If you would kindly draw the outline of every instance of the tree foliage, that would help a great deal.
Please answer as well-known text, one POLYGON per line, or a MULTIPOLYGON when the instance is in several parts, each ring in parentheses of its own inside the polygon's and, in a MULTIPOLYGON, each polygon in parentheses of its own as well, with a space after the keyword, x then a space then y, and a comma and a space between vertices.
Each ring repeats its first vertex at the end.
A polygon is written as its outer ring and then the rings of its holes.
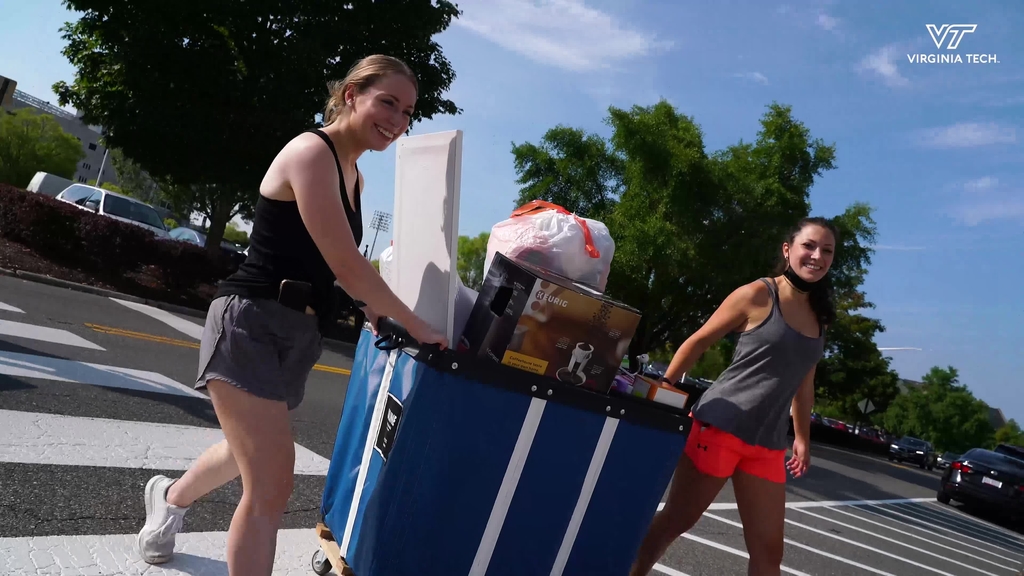
POLYGON ((629 349, 633 356, 679 342, 695 331, 734 288, 772 271, 784 232, 809 211, 808 194, 814 179, 834 166, 835 148, 811 137, 809 130, 792 116, 791 108, 772 103, 762 118, 756 142, 742 142, 710 155, 705 149, 702 132, 692 118, 678 113, 669 103, 662 101, 652 107, 610 108, 607 121, 613 130, 610 140, 562 126, 548 131, 539 144, 517 144, 512 149, 521 187, 517 206, 534 199, 545 199, 607 224, 617 246, 607 289, 609 294, 639 309, 643 317, 629 349))
POLYGON ((557 126, 546 133, 540 144, 525 143, 514 147, 514 158, 515 168, 519 176, 516 182, 522 186, 517 206, 539 197, 559 205, 574 213, 598 220, 604 219, 622 191, 622 166, 619 158, 612 153, 606 141, 597 135, 586 133, 582 130, 564 126, 557 126))
POLYGON ((474 290, 480 290, 486 273, 484 269, 487 246, 490 234, 489 232, 483 232, 475 237, 459 236, 457 263, 457 270, 463 285, 474 290))
POLYGON ((69 179, 73 178, 78 164, 85 156, 81 143, 73 136, 65 132, 51 115, 39 113, 30 108, 22 108, 10 113, 0 110, 0 182, 21 188, 27 187, 36 172, 45 172, 69 179))
POLYGON ((460 110, 443 95, 454 79, 454 71, 433 37, 446 29, 459 10, 447 0, 424 2, 411 0, 332 2, 207 2, 195 0, 168 3, 133 0, 63 0, 64 7, 83 13, 80 19, 63 27, 64 54, 77 70, 73 84, 59 82, 53 86, 61 104, 75 106, 88 124, 103 126, 109 146, 121 149, 157 181, 171 181, 176 204, 191 203, 211 219, 207 248, 216 251, 226 224, 234 215, 251 213, 263 174, 279 150, 297 134, 315 126, 315 117, 327 101, 326 82, 342 78, 357 59, 373 53, 385 53, 404 59, 417 74, 420 89, 414 121, 460 110))
POLYGON ((1011 418, 1007 423, 995 431, 994 438, 995 443, 1000 444, 1007 444, 1024 448, 1024 433, 1017 422, 1011 418))
POLYGON ((897 434, 908 434, 930 441, 941 451, 951 451, 961 453, 973 447, 992 447, 995 433, 989 419, 989 408, 985 403, 977 399, 965 385, 960 384, 958 371, 953 366, 945 368, 933 367, 922 379, 922 385, 909 387, 906 393, 899 395, 892 403, 884 416, 884 426, 897 434))
POLYGON ((828 404, 845 419, 854 421, 866 419, 857 405, 861 400, 868 400, 875 406, 875 410, 867 419, 885 412, 890 402, 899 394, 898 375, 890 366, 890 360, 882 355, 873 339, 886 329, 879 320, 864 315, 859 311, 875 307, 860 289, 866 276, 877 235, 871 208, 864 203, 856 203, 831 220, 839 232, 839 244, 830 274, 833 283, 837 312, 837 320, 827 332, 825 356, 818 367, 815 376, 816 396, 828 404))

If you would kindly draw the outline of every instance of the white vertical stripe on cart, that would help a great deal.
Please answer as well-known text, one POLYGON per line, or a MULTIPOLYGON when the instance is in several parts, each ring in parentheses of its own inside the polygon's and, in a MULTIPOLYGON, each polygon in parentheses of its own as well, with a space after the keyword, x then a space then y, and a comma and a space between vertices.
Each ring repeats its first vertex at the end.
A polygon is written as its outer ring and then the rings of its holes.
POLYGON ((546 400, 532 398, 503 479, 499 489, 475 556, 469 572, 469 576, 483 576, 486 572, 513 497, 517 487, 546 405, 546 400))
POLYGON ((401 351, 393 350, 389 354, 382 381, 378 390, 373 413, 366 440, 348 516, 340 546, 341 557, 346 557, 349 553, 349 547, 365 482, 377 435, 381 421, 397 358, 401 351))
POLYGON ((599 478, 605 462, 607 454, 616 432, 619 420, 608 417, 605 421, 582 485, 581 491, 551 571, 551 576, 561 576, 571 553, 580 527, 588 507, 595 487, 599 478))

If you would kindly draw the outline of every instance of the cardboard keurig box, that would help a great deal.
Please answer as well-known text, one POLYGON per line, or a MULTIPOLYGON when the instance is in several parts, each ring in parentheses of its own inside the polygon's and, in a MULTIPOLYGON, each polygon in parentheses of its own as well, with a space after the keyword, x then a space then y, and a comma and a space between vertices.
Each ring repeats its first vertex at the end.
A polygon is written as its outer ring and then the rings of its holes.
POLYGON ((493 260, 457 348, 515 368, 557 379, 563 382, 607 393, 641 318, 638 311, 608 298, 593 289, 528 264, 512 260, 498 253, 493 260))

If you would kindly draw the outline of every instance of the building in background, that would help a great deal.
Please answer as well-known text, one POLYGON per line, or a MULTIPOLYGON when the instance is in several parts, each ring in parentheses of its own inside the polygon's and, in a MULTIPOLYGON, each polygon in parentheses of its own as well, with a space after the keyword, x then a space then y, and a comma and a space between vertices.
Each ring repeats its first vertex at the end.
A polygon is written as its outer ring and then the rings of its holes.
MULTIPOLYGON (((13 111, 23 108, 30 108, 42 113, 49 114, 55 118, 64 131, 76 137, 81 143, 85 157, 78 163, 77 168, 72 180, 76 182, 85 183, 95 180, 100 177, 100 170, 106 150, 100 142, 102 128, 85 124, 78 116, 15 88, 9 109, 13 111)), ((116 173, 108 158, 100 182, 118 183, 116 173)))

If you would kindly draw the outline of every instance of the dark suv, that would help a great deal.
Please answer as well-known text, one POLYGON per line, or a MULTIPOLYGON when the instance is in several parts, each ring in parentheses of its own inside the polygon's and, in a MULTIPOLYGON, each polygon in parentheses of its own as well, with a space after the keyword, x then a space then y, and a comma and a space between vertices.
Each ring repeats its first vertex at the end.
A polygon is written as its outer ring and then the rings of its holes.
POLYGON ((1017 446, 1006 444, 1000 444, 995 447, 994 452, 1002 454, 1022 460, 1024 460, 1024 447, 1017 446))
POLYGON ((920 439, 909 436, 904 436, 890 446, 888 457, 890 461, 907 462, 916 464, 922 469, 926 468, 931 471, 934 467, 936 462, 936 456, 934 449, 930 443, 920 439))

